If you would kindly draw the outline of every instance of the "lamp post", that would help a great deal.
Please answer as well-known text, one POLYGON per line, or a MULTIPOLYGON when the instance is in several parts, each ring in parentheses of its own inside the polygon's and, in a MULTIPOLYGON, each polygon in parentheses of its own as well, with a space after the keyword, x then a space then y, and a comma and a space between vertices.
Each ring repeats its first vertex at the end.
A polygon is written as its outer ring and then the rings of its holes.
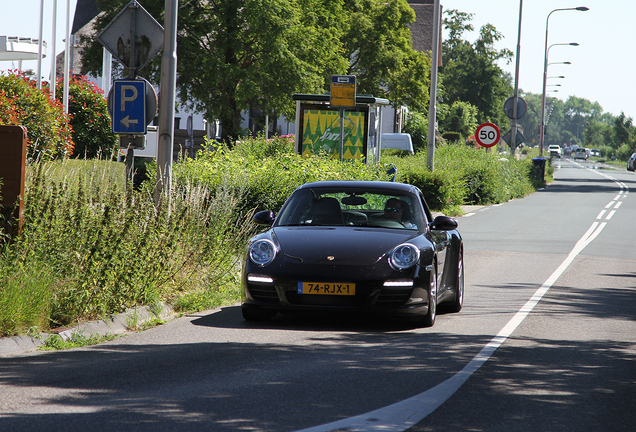
POLYGON ((555 45, 569 45, 578 46, 578 43, 564 44, 555 44, 548 47, 548 37, 549 19, 552 13, 559 11, 566 11, 570 10, 579 11, 589 11, 588 7, 580 6, 582 7, 568 8, 560 8, 552 10, 548 15, 546 19, 546 32, 545 39, 544 62, 543 84, 541 108, 540 132, 539 136, 540 158, 542 157, 543 153, 544 138, 545 118, 545 110, 546 88, 548 60, 549 49, 555 45))

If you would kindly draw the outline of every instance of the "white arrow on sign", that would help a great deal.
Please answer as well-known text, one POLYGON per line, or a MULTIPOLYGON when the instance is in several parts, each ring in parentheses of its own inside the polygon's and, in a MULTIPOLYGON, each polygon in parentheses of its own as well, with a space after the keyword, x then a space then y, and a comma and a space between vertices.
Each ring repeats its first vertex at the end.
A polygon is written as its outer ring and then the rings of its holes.
POLYGON ((138 124, 138 119, 130 119, 128 114, 127 116, 120 120, 120 124, 121 123, 127 128, 131 127, 130 126, 130 124, 138 124))

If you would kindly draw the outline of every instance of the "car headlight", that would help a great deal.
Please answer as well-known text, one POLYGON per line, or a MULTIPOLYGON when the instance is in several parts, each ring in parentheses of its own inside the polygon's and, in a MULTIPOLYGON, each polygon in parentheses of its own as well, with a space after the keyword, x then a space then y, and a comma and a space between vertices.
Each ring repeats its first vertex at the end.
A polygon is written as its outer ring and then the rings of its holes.
POLYGON ((392 267, 397 270, 404 270, 409 268, 415 265, 418 261, 420 256, 420 252, 418 248, 411 244, 402 244, 393 249, 391 253, 389 258, 389 262, 392 267))
POLYGON ((273 242, 269 240, 264 239, 262 240, 258 240, 253 243, 252 244, 249 249, 249 256, 251 261, 255 264, 259 266, 265 266, 274 260, 277 251, 276 247, 273 242))

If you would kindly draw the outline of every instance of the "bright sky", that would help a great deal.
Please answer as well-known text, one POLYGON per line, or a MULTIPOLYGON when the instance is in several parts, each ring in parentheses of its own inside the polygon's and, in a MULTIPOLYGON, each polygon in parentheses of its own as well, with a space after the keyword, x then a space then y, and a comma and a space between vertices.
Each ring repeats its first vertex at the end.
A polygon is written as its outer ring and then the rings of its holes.
MULTIPOLYGON (((559 90, 548 94, 563 100, 572 95, 600 103, 604 111, 617 115, 622 111, 629 117, 636 118, 636 92, 632 77, 636 68, 633 51, 636 40, 636 0, 524 0, 522 13, 519 88, 524 91, 540 94, 542 89, 546 25, 546 17, 553 9, 586 6, 590 8, 588 12, 570 11, 553 12, 549 20, 549 32, 548 45, 564 43, 577 42, 579 46, 553 46, 549 52, 549 63, 569 61, 571 65, 553 64, 548 67, 548 77, 565 75, 565 79, 548 79, 548 84, 561 84, 561 86, 549 86, 548 90, 559 90)), ((440 0, 444 10, 453 9, 474 14, 472 23, 476 30, 486 23, 492 24, 505 37, 496 48, 508 48, 516 54, 518 38, 520 0, 440 0)), ((40 0, 0 0, 0 36, 39 37, 40 0)), ((57 0, 57 24, 56 53, 63 51, 67 4, 70 4, 71 27, 76 0, 57 0)), ((51 49, 54 0, 44 0, 44 19, 43 38, 51 49)), ((43 76, 48 79, 50 67, 50 56, 42 62, 43 76)), ((0 70, 17 68, 17 62, 1 61, 0 70)), ((37 69, 37 61, 23 61, 23 69, 37 69)), ((515 71, 515 60, 508 65, 500 65, 514 77, 515 71)), ((476 33, 468 37, 472 42, 478 37, 476 33)))
MULTIPOLYGON (((40 39, 40 18, 41 0, 0 0, 0 36, 15 36, 34 39, 40 39)), ((42 40, 46 42, 47 46, 46 52, 48 56, 42 60, 42 73, 43 79, 48 81, 50 74, 51 59, 50 55, 53 42, 53 29, 54 3, 57 3, 55 50, 57 55, 65 50, 65 34, 67 26, 67 9, 70 10, 70 20, 68 26, 70 32, 72 26, 75 8, 77 0, 43 0, 43 20, 42 40)), ((17 69, 19 65, 17 61, 0 61, 0 70, 17 69)), ((37 60, 22 61, 22 70, 32 69, 37 72, 37 60)))
MULTIPOLYGON (((629 117, 636 118, 636 91, 633 77, 635 68, 633 44, 636 40, 636 0, 524 0, 521 21, 519 88, 524 91, 538 94, 542 93, 546 27, 546 20, 551 11, 556 9, 586 6, 590 11, 558 11, 551 14, 548 25, 548 45, 575 42, 580 46, 558 45, 549 49, 549 64, 570 61, 571 65, 555 64, 548 66, 548 77, 565 75, 564 79, 548 79, 547 84, 561 84, 561 87, 549 86, 547 94, 565 101, 571 95, 599 103, 605 112, 617 115, 622 111, 629 117), (559 92, 549 92, 555 89, 559 92)), ((453 9, 474 14, 472 23, 477 31, 484 24, 491 24, 505 37, 496 47, 511 49, 516 56, 519 27, 519 0, 440 0, 444 10, 453 9)), ((501 67, 515 76, 515 61, 501 67)), ((476 34, 469 39, 473 41, 477 38, 476 34)))

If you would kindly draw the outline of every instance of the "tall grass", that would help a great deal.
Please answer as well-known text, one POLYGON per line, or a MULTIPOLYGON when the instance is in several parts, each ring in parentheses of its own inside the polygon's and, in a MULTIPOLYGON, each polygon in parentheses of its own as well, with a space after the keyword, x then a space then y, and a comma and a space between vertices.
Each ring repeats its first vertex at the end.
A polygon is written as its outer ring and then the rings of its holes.
POLYGON ((2 297, 18 299, 0 307, 0 334, 15 334, 31 326, 53 327, 123 311, 127 307, 153 303, 160 299, 173 301, 184 293, 227 288, 225 284, 234 283, 229 275, 235 276, 239 250, 252 228, 251 224, 235 217, 237 198, 222 187, 212 192, 202 186, 184 182, 177 186, 178 193, 172 194, 171 211, 165 205, 157 208, 154 202, 154 187, 147 185, 139 190, 133 190, 125 181, 124 167, 116 162, 87 160, 68 160, 61 162, 42 162, 29 167, 23 233, 12 243, 4 245, 1 265, 2 297), (22 284, 28 286, 31 294, 16 294, 22 284))

